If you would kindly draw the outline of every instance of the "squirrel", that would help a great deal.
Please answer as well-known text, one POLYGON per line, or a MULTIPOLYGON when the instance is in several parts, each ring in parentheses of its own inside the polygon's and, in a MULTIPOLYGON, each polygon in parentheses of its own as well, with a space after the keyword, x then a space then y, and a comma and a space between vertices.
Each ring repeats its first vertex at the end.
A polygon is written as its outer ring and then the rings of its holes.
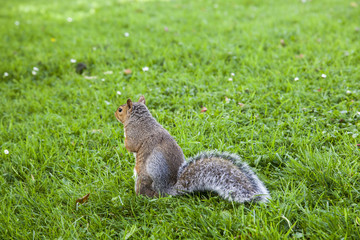
POLYGON ((146 105, 144 96, 141 96, 138 102, 133 102, 129 99, 115 111, 115 118, 124 125, 125 147, 130 152, 134 153, 136 160, 134 171, 135 183, 135 191, 137 195, 145 195, 149 197, 157 197, 167 195, 179 195, 199 191, 212 191, 216 193, 227 200, 241 203, 246 202, 266 202, 271 198, 267 189, 250 168, 247 164, 241 161, 238 155, 226 153, 222 153, 215 151, 201 153, 194 157, 186 161, 182 150, 173 137, 156 120, 151 114, 146 105))

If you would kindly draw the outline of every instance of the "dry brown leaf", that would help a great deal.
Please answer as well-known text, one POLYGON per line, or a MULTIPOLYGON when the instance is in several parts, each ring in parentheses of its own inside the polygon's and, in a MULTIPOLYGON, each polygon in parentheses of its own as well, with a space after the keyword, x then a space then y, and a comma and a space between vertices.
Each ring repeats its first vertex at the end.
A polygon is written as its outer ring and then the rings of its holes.
POLYGON ((130 75, 132 72, 132 70, 130 69, 126 69, 122 72, 126 75, 130 75))
POLYGON ((81 198, 80 198, 76 200, 76 204, 82 204, 88 201, 90 193, 87 194, 81 198))

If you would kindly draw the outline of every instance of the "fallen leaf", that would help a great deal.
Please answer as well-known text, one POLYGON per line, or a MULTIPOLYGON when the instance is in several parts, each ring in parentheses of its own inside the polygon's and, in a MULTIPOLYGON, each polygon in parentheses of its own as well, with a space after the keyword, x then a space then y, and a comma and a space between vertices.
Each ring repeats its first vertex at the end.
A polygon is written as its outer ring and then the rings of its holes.
POLYGON ((202 107, 201 112, 206 112, 207 110, 207 108, 206 107, 202 107))
POLYGON ((351 1, 350 6, 355 8, 359 6, 358 5, 356 2, 352 2, 351 1))
POLYGON ((98 77, 96 76, 84 76, 85 80, 86 79, 92 80, 90 79, 96 79, 98 77))
POLYGON ((77 199, 76 201, 76 205, 81 204, 82 204, 88 201, 90 193, 87 194, 81 198, 77 199))
POLYGON ((132 70, 130 69, 126 69, 122 72, 126 75, 128 75, 132 73, 132 70))
POLYGON ((245 105, 245 104, 238 102, 240 103, 238 103, 240 107, 244 107, 245 105))

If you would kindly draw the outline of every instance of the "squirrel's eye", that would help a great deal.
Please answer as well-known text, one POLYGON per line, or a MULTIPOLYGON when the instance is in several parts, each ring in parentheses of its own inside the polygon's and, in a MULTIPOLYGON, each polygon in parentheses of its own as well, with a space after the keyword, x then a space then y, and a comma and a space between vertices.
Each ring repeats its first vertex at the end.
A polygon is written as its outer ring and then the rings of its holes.
POLYGON ((120 109, 117 111, 122 112, 122 108, 118 108, 120 109))

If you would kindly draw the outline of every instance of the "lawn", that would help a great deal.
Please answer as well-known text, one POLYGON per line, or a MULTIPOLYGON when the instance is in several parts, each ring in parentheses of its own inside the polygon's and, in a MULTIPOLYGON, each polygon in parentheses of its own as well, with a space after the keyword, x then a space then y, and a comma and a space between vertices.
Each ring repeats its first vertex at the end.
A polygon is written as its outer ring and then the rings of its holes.
POLYGON ((0 104, 1 108, 0 125, 0 239, 221 239, 278 239, 283 238, 316 239, 360 239, 360 234, 360 142, 360 2, 343 0, 274 0, 152 1, 100 0, 96 1, 74 0, 51 1, 39 0, 0 0, 0 104), (267 204, 242 204, 229 202, 211 193, 153 199, 135 195, 133 178, 134 156, 125 150, 123 127, 114 117, 114 111, 129 98, 135 101, 143 94, 152 114, 174 137, 188 158, 202 151, 215 149, 237 154, 251 166, 270 191, 273 199, 267 204), (76 200, 89 193, 88 202, 76 205, 76 200), (87 68, 75 70, 80 62, 87 68))

